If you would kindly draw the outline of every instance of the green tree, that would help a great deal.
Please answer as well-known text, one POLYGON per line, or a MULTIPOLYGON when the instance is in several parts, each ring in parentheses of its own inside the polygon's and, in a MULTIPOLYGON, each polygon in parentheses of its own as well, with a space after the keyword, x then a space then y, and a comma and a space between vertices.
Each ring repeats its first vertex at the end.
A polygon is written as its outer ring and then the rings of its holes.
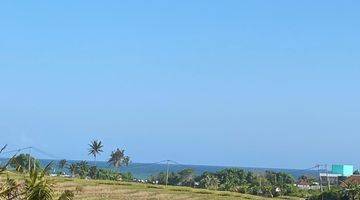
POLYGON ((117 148, 114 152, 113 150, 108 161, 108 163, 112 165, 116 168, 119 168, 124 165, 126 166, 128 165, 130 161, 130 157, 126 156, 125 155, 125 150, 121 150, 117 148))
POLYGON ((10 160, 10 166, 16 169, 21 172, 28 171, 29 167, 29 163, 31 169, 40 169, 41 167, 40 161, 36 159, 28 154, 21 154, 14 157, 10 160))
POLYGON ((67 164, 67 160, 65 159, 63 159, 59 161, 58 165, 59 169, 63 172, 63 170, 67 164))
POLYGON ((228 168, 230 169, 225 169, 218 172, 216 174, 220 182, 220 187, 222 190, 233 191, 237 191, 237 187, 241 185, 243 185, 247 183, 246 180, 246 173, 244 170, 235 168, 228 168))
POLYGON ((70 164, 68 168, 73 177, 74 177, 78 174, 79 168, 77 163, 74 163, 70 164))
POLYGON ((102 148, 103 148, 102 142, 97 140, 93 140, 89 145, 89 150, 88 148, 89 155, 93 155, 95 164, 96 166, 96 159, 97 155, 98 155, 102 152, 103 152, 102 148))
POLYGON ((217 177, 212 174, 208 174, 210 173, 206 174, 201 178, 200 182, 200 186, 207 189, 213 190, 217 190, 219 187, 219 183, 220 183, 217 177))
POLYGON ((98 177, 98 170, 96 166, 91 166, 89 169, 89 173, 88 174, 91 179, 97 179, 98 177))
POLYGON ((122 173, 121 176, 122 180, 128 181, 132 181, 134 178, 131 172, 125 172, 127 173, 122 173))
POLYGON ((87 162, 88 161, 79 161, 81 162, 77 163, 78 167, 78 172, 81 178, 84 178, 88 175, 89 169, 90 168, 87 162))
POLYGON ((189 168, 188 169, 180 170, 182 171, 178 172, 179 182, 179 184, 186 186, 192 186, 194 185, 195 173, 193 169, 189 168))

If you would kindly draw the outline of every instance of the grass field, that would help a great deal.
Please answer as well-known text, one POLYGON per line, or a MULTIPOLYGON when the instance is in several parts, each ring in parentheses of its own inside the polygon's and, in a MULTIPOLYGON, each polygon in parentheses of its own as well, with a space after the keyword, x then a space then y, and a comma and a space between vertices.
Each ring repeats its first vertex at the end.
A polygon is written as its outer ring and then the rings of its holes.
MULTIPOLYGON (((65 190, 70 190, 75 192, 75 199, 82 200, 140 200, 144 199, 149 200, 184 200, 188 199, 197 200, 207 200, 211 199, 226 200, 254 200, 267 199, 267 198, 243 194, 231 192, 225 192, 191 188, 187 187, 173 186, 164 187, 166 186, 126 182, 113 181, 91 180, 51 177, 54 183, 56 196, 65 190)), ((279 198, 270 198, 273 200, 287 199, 300 200, 299 198, 283 197, 279 198)), ((11 175, 15 177, 19 175, 11 175)))

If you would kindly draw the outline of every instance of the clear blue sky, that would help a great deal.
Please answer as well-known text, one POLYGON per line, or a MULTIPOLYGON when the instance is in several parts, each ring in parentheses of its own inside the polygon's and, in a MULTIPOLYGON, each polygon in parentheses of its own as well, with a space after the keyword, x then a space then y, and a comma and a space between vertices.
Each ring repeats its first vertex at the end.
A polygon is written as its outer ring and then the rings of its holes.
POLYGON ((135 162, 152 162, 167 159, 175 160, 181 163, 246 166, 306 168, 318 163, 328 163, 341 162, 359 164, 360 116, 360 1, 333 1, 329 0, 277 1, 260 0, 237 1, 194 1, 190 0, 174 1, 70 1, 1 1, 0 6, 0 127, 1 143, 8 143, 10 149, 27 146, 35 146, 60 157, 71 159, 87 159, 87 145, 91 139, 101 139, 105 145, 105 151, 99 158, 105 160, 111 150, 117 147, 125 148, 135 162))

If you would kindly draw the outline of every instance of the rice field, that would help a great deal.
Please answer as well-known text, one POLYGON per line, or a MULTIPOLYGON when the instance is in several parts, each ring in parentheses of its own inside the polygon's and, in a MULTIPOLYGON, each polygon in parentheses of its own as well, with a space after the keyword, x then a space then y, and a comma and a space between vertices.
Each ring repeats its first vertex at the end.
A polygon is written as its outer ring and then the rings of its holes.
MULTIPOLYGON (((196 189, 187 187, 173 186, 165 186, 135 183, 111 181, 85 180, 81 179, 73 179, 55 178, 56 185, 55 187, 58 194, 65 190, 70 190, 75 191, 76 197, 75 199, 84 200, 142 200, 140 199, 149 200, 185 200, 189 199, 196 200, 207 200, 211 199, 224 200, 252 200, 267 199, 267 198, 243 194, 231 192, 214 191, 202 189, 196 189)), ((299 200, 299 198, 281 197, 283 198, 273 198, 274 200, 287 199, 299 200)))
MULTIPOLYGON (((167 186, 138 183, 102 180, 91 180, 56 177, 49 177, 53 182, 56 197, 66 190, 74 191, 76 200, 189 200, 209 200, 213 199, 218 200, 259 200, 263 199, 276 200, 286 199, 291 200, 302 200, 299 198, 288 197, 274 198, 268 198, 232 192, 218 191, 199 189, 177 186, 167 186)), ((16 179, 21 179, 21 175, 10 173, 10 176, 16 179)), ((0 179, 6 178, 3 175, 0 179)))

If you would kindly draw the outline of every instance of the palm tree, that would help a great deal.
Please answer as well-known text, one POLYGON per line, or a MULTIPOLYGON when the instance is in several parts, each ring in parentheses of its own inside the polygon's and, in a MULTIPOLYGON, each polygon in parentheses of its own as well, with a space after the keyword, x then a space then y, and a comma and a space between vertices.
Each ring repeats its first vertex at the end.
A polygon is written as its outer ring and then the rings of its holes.
POLYGON ((68 168, 69 168, 69 170, 74 178, 75 176, 78 172, 78 165, 75 163, 71 163, 73 164, 70 164, 68 168))
POLYGON ((85 178, 87 175, 89 170, 89 166, 87 162, 85 161, 79 161, 81 162, 77 163, 78 167, 78 171, 81 178, 85 178))
POLYGON ((130 157, 126 156, 125 155, 125 150, 120 150, 118 147, 116 150, 111 152, 110 159, 109 158, 108 163, 114 166, 114 167, 119 168, 123 165, 127 166, 130 162, 130 157))
POLYGON ((102 152, 103 152, 102 148, 103 148, 102 142, 97 140, 93 140, 89 145, 89 151, 88 149, 89 155, 93 155, 94 156, 95 166, 96 164, 96 159, 97 155, 101 153, 102 152))
POLYGON ((61 168, 62 172, 64 168, 67 164, 67 160, 63 159, 61 160, 60 160, 58 164, 60 170, 61 168))

